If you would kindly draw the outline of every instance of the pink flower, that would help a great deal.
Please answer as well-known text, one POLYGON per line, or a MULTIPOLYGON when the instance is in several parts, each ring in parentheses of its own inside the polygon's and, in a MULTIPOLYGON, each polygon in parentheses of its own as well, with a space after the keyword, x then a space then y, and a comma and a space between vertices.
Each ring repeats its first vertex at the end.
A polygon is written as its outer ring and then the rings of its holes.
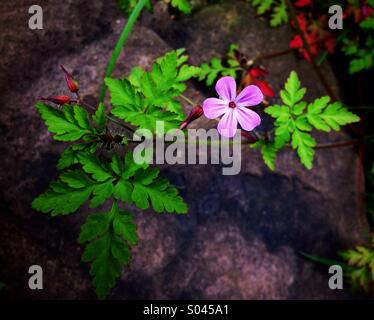
POLYGON ((212 119, 222 116, 217 128, 220 134, 226 137, 233 137, 236 133, 238 122, 244 130, 251 131, 261 123, 261 119, 257 113, 247 108, 247 107, 257 105, 261 103, 263 99, 263 95, 260 89, 254 85, 250 85, 246 87, 237 95, 236 92, 236 83, 234 78, 226 76, 217 81, 215 88, 220 98, 208 98, 203 103, 203 108, 204 114, 207 118, 212 119))

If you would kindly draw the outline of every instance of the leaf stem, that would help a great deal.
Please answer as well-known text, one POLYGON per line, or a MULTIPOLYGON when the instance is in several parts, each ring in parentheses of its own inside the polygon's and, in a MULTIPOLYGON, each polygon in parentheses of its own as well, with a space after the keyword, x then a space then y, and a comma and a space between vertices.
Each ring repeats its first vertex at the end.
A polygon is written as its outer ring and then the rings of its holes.
MULTIPOLYGON (((133 133, 135 132, 134 129, 125 124, 126 123, 121 122, 113 117, 112 117, 105 113, 105 117, 110 121, 117 124, 118 125, 124 128, 133 133)), ((82 100, 79 100, 78 103, 88 108, 93 111, 96 111, 96 108, 93 106, 87 103, 82 100)))
POLYGON ((181 98, 189 104, 193 106, 195 106, 198 104, 196 103, 195 103, 190 99, 184 95, 182 94, 180 94, 179 97, 181 98))
MULTIPOLYGON (((110 77, 113 71, 118 58, 125 43, 129 35, 132 30, 135 23, 140 15, 141 12, 148 0, 140 0, 136 5, 131 14, 127 22, 113 51, 110 59, 106 68, 105 77, 110 77)), ((99 102, 103 102, 106 94, 107 88, 105 82, 103 82, 99 102)))

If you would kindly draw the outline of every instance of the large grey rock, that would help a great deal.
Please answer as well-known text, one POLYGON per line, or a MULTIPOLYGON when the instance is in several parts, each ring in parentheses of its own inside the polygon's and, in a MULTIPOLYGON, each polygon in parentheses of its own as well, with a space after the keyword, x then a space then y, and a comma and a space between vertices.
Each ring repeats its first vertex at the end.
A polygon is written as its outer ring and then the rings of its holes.
MULTIPOLYGON (((258 152, 243 146, 241 175, 222 176, 220 166, 164 166, 163 172, 179 189, 191 208, 187 216, 162 215, 135 210, 140 241, 133 251, 134 260, 110 297, 120 299, 135 298, 288 299, 333 299, 350 297, 348 291, 329 291, 327 268, 306 261, 297 252, 301 251, 330 256, 343 247, 364 241, 367 222, 356 206, 355 178, 358 159, 352 147, 317 151, 314 170, 308 171, 299 164, 295 154, 288 149, 280 153, 276 173, 271 173, 263 164, 258 152)), ((78 78, 84 97, 94 103, 98 95, 106 63, 124 21, 110 23, 111 15, 105 15, 101 22, 112 32, 102 33, 101 37, 82 46, 81 38, 75 38, 69 45, 75 52, 63 51, 60 55, 31 53, 37 74, 27 79, 18 76, 9 82, 9 89, 1 95, 2 105, 1 130, 2 134, 1 153, 5 155, 0 173, 2 205, 0 243, 1 278, 9 285, 8 294, 14 298, 94 298, 87 266, 79 261, 82 248, 76 244, 79 227, 90 210, 83 208, 73 215, 53 218, 31 210, 31 200, 46 188, 51 180, 57 176, 55 166, 63 145, 52 140, 33 105, 39 96, 64 92, 64 80, 57 67, 61 62, 72 69, 78 78), (32 263, 44 266, 45 289, 36 293, 27 289, 27 269, 32 263), (22 81, 21 90, 16 84, 22 81)), ((257 18, 246 4, 225 2, 201 10, 192 15, 176 21, 168 21, 162 10, 157 7, 153 16, 145 16, 143 22, 146 27, 137 26, 127 44, 116 69, 116 76, 126 73, 136 64, 148 68, 154 59, 172 48, 185 46, 191 54, 191 61, 197 64, 223 54, 230 43, 235 42, 249 55, 285 49, 292 33, 288 27, 271 30, 265 21, 257 18)), ((310 99, 325 94, 309 64, 297 60, 292 54, 264 62, 270 71, 269 81, 275 90, 280 89, 290 71, 295 68, 307 89, 310 99)), ((213 93, 197 83, 191 83, 187 94, 199 102, 213 93)), ((95 34, 95 26, 84 22, 73 24, 77 34, 95 34)), ((54 52, 54 46, 49 47, 48 42, 58 39, 59 30, 65 30, 66 26, 56 24, 49 40, 44 43, 46 52, 54 52)), ((347 135, 342 133, 331 135, 317 135, 320 142, 347 139, 347 135)), ((89 21, 97 21, 97 12, 88 12, 80 13, 89 21)), ((210 127, 216 125, 201 118, 193 126, 210 127)), ((323 70, 335 87, 336 83, 330 70, 326 65, 323 70)), ((21 66, 28 63, 29 56, 25 54, 19 56, 21 66)), ((86 1, 75 1, 77 7, 85 9, 86 1)), ((64 10, 57 19, 64 22, 68 15, 64 10)), ((27 47, 21 46, 24 53, 30 54, 27 47)), ((6 56, 4 62, 14 58, 6 56)))

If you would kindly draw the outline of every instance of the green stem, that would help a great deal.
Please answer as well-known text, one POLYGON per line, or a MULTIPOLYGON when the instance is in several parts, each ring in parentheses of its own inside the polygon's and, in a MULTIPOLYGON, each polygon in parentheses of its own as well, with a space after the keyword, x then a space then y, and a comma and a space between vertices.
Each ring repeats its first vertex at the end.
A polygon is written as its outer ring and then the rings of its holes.
POLYGON ((196 103, 195 103, 190 99, 184 95, 182 94, 180 94, 179 97, 181 98, 189 104, 193 106, 195 106, 198 104, 196 103))
MULTIPOLYGON (((132 12, 125 26, 115 47, 113 51, 110 59, 106 68, 105 77, 110 77, 114 69, 116 63, 121 52, 123 46, 133 28, 133 27, 139 16, 143 8, 146 4, 148 0, 140 0, 135 7, 132 12)), ((102 85, 101 95, 99 101, 99 102, 103 102, 106 94, 107 87, 104 81, 102 85)))

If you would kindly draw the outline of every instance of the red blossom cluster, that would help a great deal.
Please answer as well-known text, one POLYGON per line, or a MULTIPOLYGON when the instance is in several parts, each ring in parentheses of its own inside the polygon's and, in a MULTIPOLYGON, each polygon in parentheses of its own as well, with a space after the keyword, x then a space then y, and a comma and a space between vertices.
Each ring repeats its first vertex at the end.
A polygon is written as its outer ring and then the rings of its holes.
MULTIPOLYGON (((319 50, 324 49, 328 51, 326 52, 332 53, 334 52, 335 44, 335 38, 325 27, 327 24, 328 15, 322 15, 316 20, 311 19, 310 16, 304 13, 297 14, 297 22, 291 20, 291 25, 295 28, 297 23, 309 47, 311 55, 317 56, 319 50)), ((298 33, 290 42, 290 48, 298 49, 299 53, 309 62, 311 60, 309 55, 307 51, 304 46, 302 38, 298 33)))
MULTIPOLYGON (((335 48, 336 41, 335 36, 328 27, 328 23, 329 15, 325 14, 319 14, 317 18, 314 18, 315 14, 313 14, 313 4, 312 0, 297 0, 294 4, 295 7, 304 11, 297 14, 297 21, 299 28, 302 33, 305 40, 308 44, 311 55, 316 56, 320 50, 325 50, 329 53, 333 53, 335 48)), ((360 0, 357 4, 351 3, 347 3, 344 10, 343 19, 346 19, 352 17, 355 23, 359 23, 369 17, 374 11, 374 9, 368 5, 366 0, 360 0)), ((289 44, 290 48, 297 49, 301 56, 310 62, 311 58, 305 48, 301 34, 296 34, 289 44)), ((292 27, 297 28, 295 21, 291 20, 290 23, 292 27)))

